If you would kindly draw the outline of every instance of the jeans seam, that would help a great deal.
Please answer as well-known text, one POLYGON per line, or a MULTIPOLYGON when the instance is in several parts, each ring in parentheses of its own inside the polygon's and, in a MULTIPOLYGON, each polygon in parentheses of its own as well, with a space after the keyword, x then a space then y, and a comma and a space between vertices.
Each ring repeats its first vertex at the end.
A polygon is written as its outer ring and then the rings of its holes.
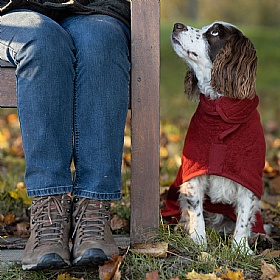
MULTIPOLYGON (((74 86, 74 93, 73 112, 73 119, 74 125, 73 123, 74 131, 74 147, 75 165, 76 170, 75 171, 75 180, 74 185, 77 185, 79 182, 79 132, 77 123, 76 118, 77 120, 77 97, 76 84, 77 74, 75 75, 74 86)), ((75 66, 77 67, 77 61, 75 66)))

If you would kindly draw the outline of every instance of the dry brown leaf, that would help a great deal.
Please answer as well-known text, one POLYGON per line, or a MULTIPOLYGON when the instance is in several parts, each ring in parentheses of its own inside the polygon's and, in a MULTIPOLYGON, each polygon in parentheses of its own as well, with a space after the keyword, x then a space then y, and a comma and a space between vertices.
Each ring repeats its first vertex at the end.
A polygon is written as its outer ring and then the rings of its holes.
POLYGON ((167 255, 168 247, 168 243, 164 242, 158 242, 156 243, 134 243, 133 242, 131 251, 135 253, 147 254, 156 257, 161 257, 165 258, 167 255))
POLYGON ((15 223, 16 219, 15 218, 15 214, 9 213, 11 214, 7 214, 4 219, 4 223, 7 225, 13 225, 11 224, 15 223))
POLYGON ((242 271, 238 270, 239 271, 231 271, 230 269, 226 268, 227 272, 226 273, 222 273, 222 276, 221 274, 222 279, 239 280, 245 280, 245 276, 244 276, 242 271))
POLYGON ((268 178, 273 178, 279 175, 279 174, 278 170, 271 166, 270 167, 270 163, 267 161, 266 160, 265 165, 263 172, 263 175, 268 178))
POLYGON ((265 257, 265 259, 271 260, 270 259, 279 257, 280 255, 280 250, 275 250, 271 251, 270 249, 268 249, 264 250, 261 254, 265 257))
POLYGON ((261 269, 262 273, 261 280, 269 280, 274 279, 279 276, 278 272, 275 266, 271 264, 267 264, 263 259, 262 261, 262 265, 261 269))
POLYGON ((111 220, 111 228, 112 230, 127 229, 129 225, 128 221, 119 217, 118 215, 114 215, 112 219, 111 220))
POLYGON ((278 204, 280 199, 280 195, 270 195, 266 190, 263 194, 261 204, 262 202, 262 209, 270 210, 275 213, 280 214, 280 209, 279 211, 278 204))
POLYGON ((269 191, 271 195, 280 195, 280 176, 278 176, 269 181, 269 191))
POLYGON ((157 270, 154 271, 146 274, 146 280, 160 280, 159 275, 157 270))
POLYGON ((196 272, 193 270, 194 271, 190 272, 186 275, 187 279, 192 280, 221 280, 221 278, 217 277, 214 273, 208 274, 200 274, 196 272))
POLYGON ((28 222, 19 222, 21 223, 17 223, 14 228, 13 233, 15 236, 20 237, 29 237, 30 235, 30 223, 28 222))
POLYGON ((102 266, 99 266, 99 279, 102 280, 119 280, 121 279, 121 275, 119 269, 121 263, 124 258, 123 256, 113 255, 111 260, 104 262, 106 263, 102 266))
POLYGON ((178 275, 176 278, 172 278, 169 280, 179 280, 179 279, 178 275))

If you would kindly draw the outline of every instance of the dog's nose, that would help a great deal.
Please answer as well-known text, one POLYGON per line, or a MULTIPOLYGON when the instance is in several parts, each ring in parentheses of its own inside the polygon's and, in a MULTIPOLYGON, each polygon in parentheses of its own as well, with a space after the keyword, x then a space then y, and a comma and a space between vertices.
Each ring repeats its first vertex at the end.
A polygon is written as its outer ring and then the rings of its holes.
POLYGON ((188 30, 187 26, 183 25, 185 24, 179 23, 175 23, 174 26, 173 31, 188 31, 188 30))

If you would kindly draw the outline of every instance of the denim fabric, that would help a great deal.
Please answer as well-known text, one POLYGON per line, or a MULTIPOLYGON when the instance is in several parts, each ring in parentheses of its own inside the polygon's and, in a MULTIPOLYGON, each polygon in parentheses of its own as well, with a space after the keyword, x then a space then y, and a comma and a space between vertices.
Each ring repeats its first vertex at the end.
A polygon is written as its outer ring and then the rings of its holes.
POLYGON ((0 34, 0 58, 10 61, 17 66, 16 74, 17 80, 18 110, 21 127, 26 164, 25 180, 29 196, 40 196, 72 192, 73 195, 102 200, 114 200, 121 198, 121 169, 124 129, 128 106, 130 70, 129 51, 129 44, 130 36, 128 28, 120 21, 112 17, 104 15, 75 15, 65 18, 62 22, 58 23, 45 16, 38 13, 26 10, 18 10, 1 17, 0 34), (73 158, 76 169, 74 179, 69 167, 73 158))

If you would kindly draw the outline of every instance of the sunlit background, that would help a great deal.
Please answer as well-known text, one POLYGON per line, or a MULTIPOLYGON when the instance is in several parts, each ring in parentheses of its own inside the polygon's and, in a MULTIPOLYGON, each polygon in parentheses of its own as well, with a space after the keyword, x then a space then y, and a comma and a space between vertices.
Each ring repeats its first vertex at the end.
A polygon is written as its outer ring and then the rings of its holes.
POLYGON ((187 0, 161 0, 161 108, 162 121, 173 120, 184 122, 185 116, 189 118, 192 107, 187 100, 182 99, 183 91, 183 81, 186 67, 173 52, 170 42, 170 35, 174 23, 180 22, 200 28, 211 23, 216 20, 229 22, 239 27, 247 37, 251 39, 257 49, 258 59, 258 68, 257 89, 260 96, 260 109, 263 121, 274 120, 278 120, 280 116, 280 1, 276 0, 187 0))

